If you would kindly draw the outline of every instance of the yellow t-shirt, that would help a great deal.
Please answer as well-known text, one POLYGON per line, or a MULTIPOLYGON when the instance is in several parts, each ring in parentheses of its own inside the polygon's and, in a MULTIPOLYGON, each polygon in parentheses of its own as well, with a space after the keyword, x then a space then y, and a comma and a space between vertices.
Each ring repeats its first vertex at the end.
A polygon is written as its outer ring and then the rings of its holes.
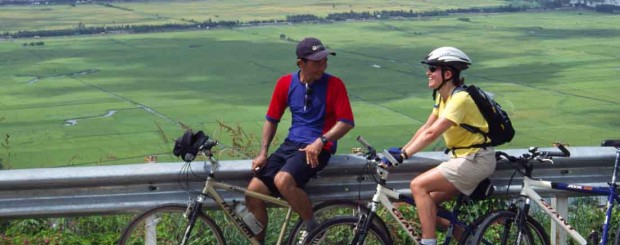
MULTIPOLYGON (((460 126, 460 124, 467 124, 471 126, 479 128, 484 132, 488 132, 488 125, 472 98, 466 91, 458 91, 454 93, 443 103, 441 96, 438 96, 435 106, 432 112, 434 114, 452 121, 455 125, 451 126, 443 135, 447 148, 464 147, 484 143, 485 137, 478 133, 473 133, 460 126)), ((456 149, 452 155, 453 158, 460 157, 478 152, 480 148, 467 148, 465 149, 456 149)))

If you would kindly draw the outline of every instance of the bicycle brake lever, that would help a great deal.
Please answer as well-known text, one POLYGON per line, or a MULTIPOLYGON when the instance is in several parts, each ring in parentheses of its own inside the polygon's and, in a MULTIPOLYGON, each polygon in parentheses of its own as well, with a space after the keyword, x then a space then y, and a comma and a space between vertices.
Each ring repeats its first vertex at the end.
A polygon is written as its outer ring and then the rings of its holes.
POLYGON ((540 162, 546 162, 552 164, 554 164, 554 161, 552 159, 540 157, 537 157, 536 160, 538 160, 540 162))

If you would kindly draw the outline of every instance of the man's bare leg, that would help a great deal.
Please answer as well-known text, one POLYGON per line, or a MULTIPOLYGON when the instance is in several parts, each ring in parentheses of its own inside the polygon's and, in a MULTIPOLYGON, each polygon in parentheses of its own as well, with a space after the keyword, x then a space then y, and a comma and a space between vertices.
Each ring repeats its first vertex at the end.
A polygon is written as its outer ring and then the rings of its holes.
MULTIPOLYGON (((266 229, 267 231, 268 221, 268 217, 265 202, 259 199, 254 198, 247 196, 245 198, 248 209, 257 219, 264 227, 263 231, 259 233, 256 237, 259 241, 264 242, 265 234, 266 229)), ((260 193, 267 195, 271 194, 269 190, 265 184, 261 180, 257 178, 253 178, 248 186, 248 190, 260 193)))
MULTIPOLYGON (((306 192, 302 189, 296 186, 297 184, 291 174, 287 172, 279 172, 275 177, 274 182, 279 191, 282 195, 287 201, 293 210, 297 212, 300 216, 304 222, 311 222, 311 226, 316 226, 315 222, 313 218, 312 204, 306 192)), ((316 227, 309 227, 308 226, 309 230, 316 227)))

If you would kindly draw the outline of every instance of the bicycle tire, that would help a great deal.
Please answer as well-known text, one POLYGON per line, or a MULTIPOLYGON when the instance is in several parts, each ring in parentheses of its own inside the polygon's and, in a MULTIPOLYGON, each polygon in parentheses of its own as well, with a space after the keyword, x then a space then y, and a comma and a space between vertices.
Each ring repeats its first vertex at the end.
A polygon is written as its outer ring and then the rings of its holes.
POLYGON ((461 236, 459 240, 457 240, 457 245, 469 245, 474 237, 475 235, 475 227, 478 227, 483 220, 482 219, 477 221, 479 221, 477 224, 475 220, 474 223, 470 224, 471 229, 466 229, 462 235, 461 236))
POLYGON ((465 232, 462 236, 460 240, 457 241, 457 245, 466 245, 470 244, 471 239, 473 239, 474 235, 469 232, 465 231, 465 232))
MULTIPOLYGON (((340 216, 353 216, 357 217, 359 213, 368 213, 368 208, 361 202, 353 200, 329 200, 313 206, 313 210, 315 217, 319 223, 321 223, 332 218, 340 216)), ((302 244, 305 237, 301 232, 306 232, 305 227, 302 220, 300 218, 293 226, 290 232, 287 240, 287 244, 290 245, 302 244)), ((389 229, 383 220, 375 216, 372 222, 383 232, 383 236, 391 238, 389 235, 389 229)))
MULTIPOLYGON (((511 211, 496 211, 487 216, 477 229, 472 243, 466 243, 469 244, 476 245, 480 244, 487 245, 496 245, 501 244, 503 245, 514 244, 517 240, 516 234, 518 229, 514 223, 516 217, 516 213, 511 211)), ((526 218, 527 229, 522 229, 522 235, 521 244, 526 245, 550 245, 550 239, 541 225, 529 215, 526 218)))
POLYGON ((473 244, 474 237, 475 237, 476 230, 480 227, 482 223, 489 215, 493 214, 493 212, 489 213, 487 213, 487 214, 477 218, 472 222, 468 224, 460 238, 457 242, 457 245, 468 245, 473 244))
MULTIPOLYGON (((127 227, 123 231, 121 236, 118 241, 118 245, 124 245, 145 244, 146 236, 148 231, 145 227, 149 226, 153 223, 157 223, 155 229, 149 229, 149 231, 155 231, 155 237, 157 244, 180 244, 186 228, 188 219, 183 217, 186 210, 187 206, 176 204, 169 204, 153 208, 139 215, 131 221, 127 227), (155 218, 155 220, 149 220, 149 218, 155 218)), ((218 225, 211 218, 200 211, 195 222, 190 239, 187 244, 189 245, 196 244, 218 244, 222 245, 226 244, 223 233, 218 225)))
MULTIPOLYGON (((351 244, 353 238, 357 230, 358 217, 337 217, 326 221, 323 223, 316 229, 310 233, 304 243, 307 244, 317 245, 322 244, 328 245, 335 244, 351 244)), ((369 245, 380 244, 384 245, 388 244, 392 244, 392 239, 384 234, 381 227, 378 227, 373 221, 368 229, 368 233, 363 243, 357 243, 360 244, 369 245)))

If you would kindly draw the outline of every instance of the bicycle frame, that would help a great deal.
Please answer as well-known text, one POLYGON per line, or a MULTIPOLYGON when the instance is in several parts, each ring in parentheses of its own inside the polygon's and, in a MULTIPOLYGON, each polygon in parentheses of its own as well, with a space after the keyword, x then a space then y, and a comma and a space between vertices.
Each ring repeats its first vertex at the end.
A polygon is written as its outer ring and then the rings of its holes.
MULTIPOLYGON (((395 190, 385 186, 390 172, 378 165, 380 160, 376 155, 376 150, 362 137, 358 135, 357 139, 369 152, 366 154, 367 164, 375 167, 376 172, 380 179, 377 183, 376 191, 370 203, 370 208, 365 217, 362 213, 357 224, 362 226, 355 235, 354 242, 363 241, 365 238, 373 218, 378 208, 379 203, 385 207, 391 215, 407 233, 410 238, 418 244, 421 244, 421 234, 417 234, 415 228, 421 228, 420 224, 413 222, 409 222, 392 203, 390 200, 397 200, 405 202, 410 205, 415 206, 413 198, 407 195, 403 195, 395 190)), ((455 224, 468 230, 470 228, 457 219, 460 207, 459 203, 464 196, 460 194, 457 200, 457 205, 453 208, 452 212, 441 209, 438 209, 438 217, 444 218, 450 221, 446 234, 446 238, 444 244, 448 245, 452 238, 452 233, 455 224)), ((383 155, 388 157, 391 155, 385 149, 383 155)))
POLYGON ((532 200, 558 225, 570 235, 574 240, 583 245, 587 244, 586 239, 580 234, 556 211, 535 191, 535 187, 546 189, 562 190, 606 196, 608 197, 606 207, 606 214, 603 226, 603 232, 601 242, 600 244, 606 244, 610 226, 610 221, 613 208, 615 202, 620 203, 620 198, 616 192, 617 185, 616 180, 620 156, 620 151, 617 151, 612 179, 608 187, 585 186, 579 185, 539 180, 535 180, 525 175, 523 181, 524 183, 520 195, 525 199, 524 210, 527 215, 529 208, 529 201, 532 200))
POLYGON ((237 228, 247 239, 252 244, 259 245, 260 243, 255 237, 249 228, 234 211, 234 207, 228 204, 217 191, 217 189, 224 189, 233 192, 256 198, 279 206, 288 208, 287 214, 285 220, 282 225, 277 244, 281 244, 284 238, 289 221, 292 213, 292 209, 288 203, 283 199, 270 196, 248 190, 244 188, 224 183, 215 180, 215 174, 219 167, 219 163, 208 155, 208 160, 211 164, 211 170, 205 182, 205 185, 201 193, 193 204, 195 206, 188 205, 188 210, 189 218, 190 222, 186 229, 184 240, 181 244, 185 244, 185 240, 189 235, 193 226, 196 217, 197 211, 201 210, 203 203, 209 198, 213 199, 230 220, 233 220, 233 222, 237 228))
MULTIPOLYGON (((398 209, 393 204, 391 200, 397 200, 405 202, 410 205, 415 206, 414 201, 410 196, 402 194, 382 184, 378 184, 374 195, 370 204, 370 214, 375 214, 378 208, 379 203, 385 207, 396 221, 406 232, 409 237, 418 244, 421 242, 421 234, 417 234, 416 229, 422 227, 417 223, 408 221, 398 209)), ((456 217, 458 216, 458 205, 450 212, 442 209, 438 210, 438 216, 449 220, 450 224, 446 232, 446 238, 443 244, 449 244, 452 238, 452 232, 455 224, 468 229, 464 223, 459 221, 456 217)), ((368 220, 363 222, 363 227, 368 227, 365 223, 370 223, 373 215, 366 215, 368 220)), ((381 170, 379 174, 383 177, 387 176, 387 170, 381 170)), ((365 234, 363 234, 360 238, 361 239, 365 238, 365 234)))

